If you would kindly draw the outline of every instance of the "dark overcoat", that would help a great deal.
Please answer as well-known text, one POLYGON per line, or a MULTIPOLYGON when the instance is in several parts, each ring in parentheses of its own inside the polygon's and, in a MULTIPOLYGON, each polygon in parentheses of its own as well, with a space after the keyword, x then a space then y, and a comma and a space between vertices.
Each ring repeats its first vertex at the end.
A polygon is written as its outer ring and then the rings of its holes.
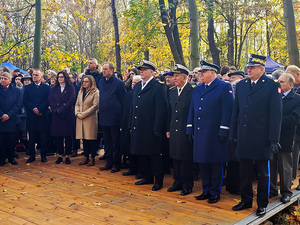
POLYGON ((127 92, 126 92, 124 96, 124 100, 122 110, 121 129, 121 146, 120 146, 122 154, 129 155, 130 151, 131 135, 130 136, 129 125, 129 119, 131 106, 133 90, 132 89, 127 92))
POLYGON ((190 106, 187 128, 187 134, 194 134, 194 149, 193 154, 194 162, 203 163, 218 163, 227 162, 229 159, 229 141, 221 142, 218 136, 229 137, 229 129, 234 96, 231 84, 220 80, 221 79, 217 78, 206 88, 204 83, 197 85, 194 89, 190 106))
POLYGON ((17 127, 17 116, 22 105, 22 101, 20 93, 20 89, 16 88, 15 86, 9 85, 9 87, 5 92, 5 90, 1 84, 0 86, 0 117, 1 117, 5 114, 6 114, 10 117, 7 121, 3 122, 0 120, 0 132, 15 132, 17 127))
POLYGON ((166 120, 167 116, 167 103, 166 90, 164 86, 154 79, 152 79, 145 87, 143 90, 141 90, 142 86, 141 82, 135 85, 133 92, 133 98, 131 112, 131 120, 129 126, 132 131, 131 142, 131 149, 130 153, 137 155, 154 155, 161 154, 161 138, 162 133, 165 129, 166 120), (160 136, 153 133, 155 132, 161 134, 160 136))
POLYGON ((169 152, 170 158, 177 160, 193 160, 193 145, 189 137, 186 133, 186 129, 190 103, 192 97, 193 89, 190 83, 187 83, 179 97, 177 87, 171 89, 168 96, 169 100, 169 104, 168 125, 167 129, 170 133, 169 146, 169 152))
POLYGON ((49 130, 47 115, 48 107, 49 105, 48 100, 50 92, 50 88, 48 84, 40 83, 40 85, 37 89, 36 85, 37 86, 34 82, 30 84, 25 86, 23 100, 23 105, 25 106, 26 110, 27 117, 26 120, 26 127, 28 131, 45 131, 49 130), (34 108, 37 108, 42 115, 36 115, 33 111, 34 108))
POLYGON ((296 128, 299 123, 300 117, 300 95, 296 94, 294 90, 295 89, 292 89, 289 94, 282 99, 283 105, 282 118, 282 122, 280 140, 281 147, 280 152, 292 152, 293 148, 294 137, 296 132, 296 128))
POLYGON ((126 92, 124 82, 117 78, 113 75, 107 81, 105 77, 103 77, 99 82, 99 86, 98 84, 100 94, 99 105, 99 124, 102 126, 120 126, 121 118, 122 107, 124 96, 126 92))
POLYGON ((75 89, 73 85, 66 85, 62 93, 59 84, 51 89, 49 97, 49 105, 52 111, 51 134, 53 136, 73 136, 75 133, 75 118, 74 107, 76 99, 76 94, 75 89))
POLYGON ((282 97, 280 85, 269 78, 265 75, 262 75, 253 88, 251 88, 251 80, 248 78, 239 82, 236 87, 236 94, 232 117, 230 132, 230 136, 237 138, 236 155, 239 158, 259 160, 268 160, 272 158, 270 143, 272 141, 279 142, 282 116, 282 97))

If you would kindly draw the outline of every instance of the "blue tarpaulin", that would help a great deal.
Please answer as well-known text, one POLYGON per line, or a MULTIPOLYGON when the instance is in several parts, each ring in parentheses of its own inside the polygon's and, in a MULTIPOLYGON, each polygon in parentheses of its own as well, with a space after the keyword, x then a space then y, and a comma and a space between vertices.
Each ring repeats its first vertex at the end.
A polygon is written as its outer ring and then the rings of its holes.
POLYGON ((21 73, 22 72, 24 74, 28 73, 26 72, 28 71, 25 71, 19 68, 8 62, 7 63, 3 63, 0 65, 0 69, 2 66, 7 66, 10 70, 19 69, 21 73))

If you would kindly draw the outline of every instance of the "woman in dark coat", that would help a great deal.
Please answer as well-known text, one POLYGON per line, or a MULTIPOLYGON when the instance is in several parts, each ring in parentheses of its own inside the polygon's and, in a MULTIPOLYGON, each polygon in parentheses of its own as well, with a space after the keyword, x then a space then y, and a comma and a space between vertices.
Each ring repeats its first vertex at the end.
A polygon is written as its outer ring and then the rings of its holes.
POLYGON ((69 156, 71 154, 72 142, 72 137, 75 131, 75 125, 74 106, 76 98, 75 89, 71 82, 70 82, 68 74, 62 71, 57 74, 57 81, 56 85, 52 88, 49 97, 49 103, 52 113, 51 135, 55 137, 58 150, 59 156, 55 163, 58 164, 63 161, 62 155, 66 155, 65 164, 70 164, 71 162, 69 156))

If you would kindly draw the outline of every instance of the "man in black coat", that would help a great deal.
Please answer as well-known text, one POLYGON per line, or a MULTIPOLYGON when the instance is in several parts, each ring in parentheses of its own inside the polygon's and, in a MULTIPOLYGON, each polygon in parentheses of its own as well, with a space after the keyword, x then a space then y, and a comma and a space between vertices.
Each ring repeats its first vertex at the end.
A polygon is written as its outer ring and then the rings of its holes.
POLYGON ((161 136, 166 123, 167 105, 166 90, 163 84, 161 84, 153 78, 153 73, 157 68, 153 63, 143 60, 138 68, 141 72, 142 81, 134 86, 131 114, 131 121, 129 125, 132 131, 131 142, 131 153, 138 156, 143 175, 143 179, 135 183, 137 185, 151 184, 155 183, 151 190, 156 191, 162 188, 164 175, 161 156, 161 136))
POLYGON ((300 116, 300 95, 296 94, 294 89, 293 89, 295 81, 294 77, 287 73, 282 73, 278 80, 281 85, 283 95, 282 99, 283 103, 283 113, 280 140, 281 148, 278 153, 273 153, 273 158, 270 162, 271 178, 270 193, 269 197, 273 197, 278 195, 278 187, 277 183, 278 171, 280 175, 280 184, 281 202, 285 203, 289 202, 292 195, 291 187, 292 185, 292 168, 293 164, 292 153, 294 139, 297 125, 299 124, 300 116))
POLYGON ((120 135, 121 115, 123 102, 126 91, 124 83, 120 80, 114 76, 114 66, 111 62, 107 62, 103 64, 103 78, 99 80, 99 85, 98 85, 100 93, 99 106, 99 124, 102 128, 103 134, 103 138, 105 143, 106 165, 99 170, 108 170, 112 173, 118 172, 120 169, 121 160, 120 147, 120 135))
POLYGON ((167 131, 166 135, 169 140, 169 154, 171 159, 173 159, 174 181, 173 186, 166 191, 171 192, 181 190, 181 195, 187 195, 191 193, 194 185, 193 178, 193 144, 186 132, 187 120, 189 111, 190 103, 192 96, 193 89, 190 83, 187 82, 187 77, 190 71, 185 67, 179 64, 175 64, 175 70, 169 74, 174 76, 175 88, 171 89, 168 96, 169 104, 169 111, 168 118, 167 131))
POLYGON ((32 74, 33 82, 25 87, 23 99, 23 104, 26 109, 27 115, 27 119, 26 121, 27 125, 27 129, 29 132, 29 148, 30 156, 26 163, 30 163, 35 161, 35 144, 39 138, 41 146, 41 162, 47 162, 46 156, 47 144, 47 138, 49 131, 49 127, 47 117, 48 106, 49 106, 48 100, 50 92, 50 87, 46 84, 41 82, 42 77, 42 73, 39 69, 35 69, 32 74))
POLYGON ((14 149, 16 142, 17 120, 17 116, 21 107, 21 97, 20 90, 16 87, 11 85, 12 77, 8 72, 1 73, 0 97, 0 166, 3 166, 5 163, 6 157, 13 166, 19 164, 14 159, 14 149))
POLYGON ((230 129, 230 135, 233 140, 237 140, 236 151, 236 155, 240 160, 240 182, 241 202, 231 209, 237 211, 252 207, 253 195, 252 183, 253 169, 253 159, 257 166, 259 177, 258 177, 257 200, 258 208, 256 214, 262 217, 266 212, 266 208, 268 204, 269 186, 269 161, 272 157, 272 152, 277 152, 280 147, 279 142, 282 113, 282 107, 281 90, 280 85, 269 78, 264 74, 265 68, 266 57, 253 54, 247 66, 248 70, 248 78, 239 82, 236 87, 236 93, 230 129))

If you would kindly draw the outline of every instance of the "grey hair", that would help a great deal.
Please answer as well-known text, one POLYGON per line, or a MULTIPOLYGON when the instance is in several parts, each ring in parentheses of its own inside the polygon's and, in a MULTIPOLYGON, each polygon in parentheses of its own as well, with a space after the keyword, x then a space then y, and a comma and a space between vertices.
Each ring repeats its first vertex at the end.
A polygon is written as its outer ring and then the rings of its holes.
POLYGON ((280 75, 282 76, 286 76, 284 77, 288 78, 288 82, 293 84, 294 86, 295 84, 295 80, 294 76, 288 73, 284 72, 280 75))

